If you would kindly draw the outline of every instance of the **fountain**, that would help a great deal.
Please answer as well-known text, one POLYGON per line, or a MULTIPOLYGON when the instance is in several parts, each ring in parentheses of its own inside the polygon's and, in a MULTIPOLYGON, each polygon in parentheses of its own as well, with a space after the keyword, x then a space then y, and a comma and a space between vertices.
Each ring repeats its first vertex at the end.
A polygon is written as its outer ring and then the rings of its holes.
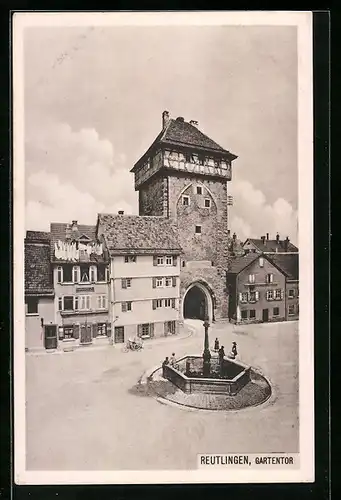
POLYGON ((216 357, 212 357, 209 347, 209 339, 208 332, 209 324, 206 319, 203 325, 205 330, 204 344, 204 348, 202 356, 196 355, 187 355, 178 360, 176 367, 169 365, 163 366, 163 377, 171 382, 185 393, 199 392, 209 394, 223 394, 231 396, 235 395, 251 381, 251 367, 240 362, 225 357, 221 360, 216 357))

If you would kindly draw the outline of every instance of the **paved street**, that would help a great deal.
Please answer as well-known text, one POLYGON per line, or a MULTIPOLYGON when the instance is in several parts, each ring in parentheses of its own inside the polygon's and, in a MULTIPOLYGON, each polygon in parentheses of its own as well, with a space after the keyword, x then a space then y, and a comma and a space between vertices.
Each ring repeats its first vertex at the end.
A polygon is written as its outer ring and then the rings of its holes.
POLYGON ((241 360, 261 369, 274 387, 275 395, 265 406, 234 412, 213 412, 189 410, 164 404, 138 391, 135 387, 145 370, 161 363, 165 356, 175 352, 177 356, 201 352, 203 344, 203 328, 201 322, 190 321, 196 332, 190 337, 177 340, 173 338, 150 342, 142 352, 123 353, 120 348, 107 347, 60 354, 26 355, 27 451, 27 469, 43 470, 187 469, 196 467, 197 453, 270 452, 298 452, 298 322, 242 326, 226 324, 215 325, 210 328, 210 344, 213 345, 216 335, 228 351, 233 340, 237 341, 241 360))

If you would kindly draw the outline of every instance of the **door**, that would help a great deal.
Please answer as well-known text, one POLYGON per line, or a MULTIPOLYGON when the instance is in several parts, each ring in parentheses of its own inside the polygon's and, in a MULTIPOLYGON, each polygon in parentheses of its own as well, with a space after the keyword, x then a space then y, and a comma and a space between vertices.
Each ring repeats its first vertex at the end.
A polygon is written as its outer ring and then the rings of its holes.
POLYGON ((92 331, 92 325, 90 324, 82 324, 80 330, 80 343, 83 344, 88 344, 92 342, 92 334, 91 329, 92 331))
POLYGON ((122 326, 117 326, 119 327, 115 327, 115 343, 124 343, 124 327, 122 326))
POLYGON ((44 328, 44 340, 45 348, 48 349, 56 349, 57 347, 57 325, 45 325, 44 328))
POLYGON ((262 314, 262 318, 263 322, 268 322, 269 316, 269 310, 267 309, 263 309, 262 314))

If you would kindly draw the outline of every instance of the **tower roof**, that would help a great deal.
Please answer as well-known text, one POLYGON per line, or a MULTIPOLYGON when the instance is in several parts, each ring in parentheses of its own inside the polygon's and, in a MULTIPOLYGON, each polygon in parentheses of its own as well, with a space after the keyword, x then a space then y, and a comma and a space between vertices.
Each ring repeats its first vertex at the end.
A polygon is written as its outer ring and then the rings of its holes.
POLYGON ((140 159, 139 159, 131 170, 131 172, 134 172, 141 161, 148 156, 153 149, 159 146, 180 146, 212 153, 211 154, 228 156, 231 161, 238 157, 222 147, 198 129, 198 127, 189 122, 186 122, 181 116, 176 119, 169 119, 167 124, 148 149, 140 159))

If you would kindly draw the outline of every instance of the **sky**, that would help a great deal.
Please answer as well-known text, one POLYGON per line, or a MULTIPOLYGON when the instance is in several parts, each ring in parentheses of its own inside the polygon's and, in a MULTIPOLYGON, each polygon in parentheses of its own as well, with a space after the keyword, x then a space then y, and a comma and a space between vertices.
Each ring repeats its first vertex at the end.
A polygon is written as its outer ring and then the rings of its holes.
POLYGON ((239 157, 233 162, 232 177, 228 189, 235 199, 229 213, 229 227, 241 239, 260 236, 268 232, 273 238, 277 232, 297 243, 298 174, 297 157, 297 44, 295 27, 272 26, 240 26, 90 27, 30 27, 25 29, 24 42, 25 183, 26 229, 49 230, 50 222, 67 222, 75 219, 84 224, 95 224, 98 212, 116 212, 121 209, 128 214, 138 214, 138 197, 130 170, 160 132, 162 111, 168 110, 173 118, 180 116, 198 121, 200 130, 239 157))

